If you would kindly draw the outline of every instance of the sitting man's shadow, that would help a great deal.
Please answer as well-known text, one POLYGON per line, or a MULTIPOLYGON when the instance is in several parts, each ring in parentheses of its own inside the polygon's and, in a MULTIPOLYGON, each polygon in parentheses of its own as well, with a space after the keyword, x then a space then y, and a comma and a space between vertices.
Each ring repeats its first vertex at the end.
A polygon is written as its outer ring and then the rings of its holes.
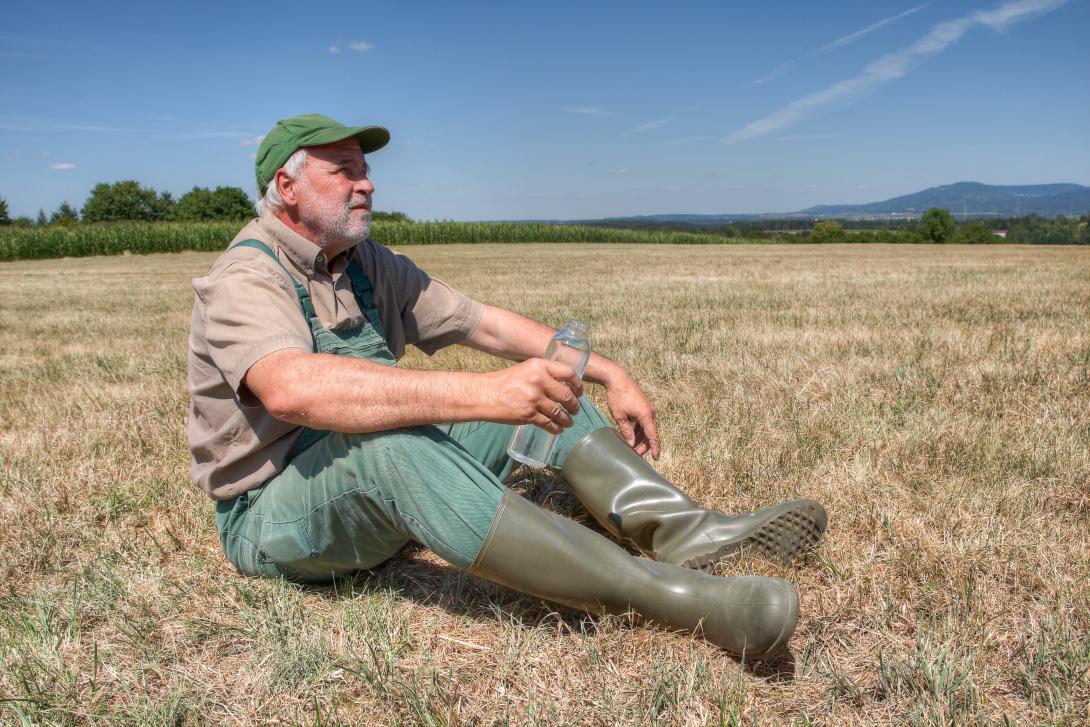
MULTIPOLYGON (((340 579, 329 585, 300 585, 333 600, 350 600, 365 594, 383 591, 425 606, 440 607, 462 618, 468 617, 483 623, 495 624, 499 620, 512 620, 531 626, 551 621, 571 636, 595 636, 599 631, 599 622, 622 620, 634 625, 636 619, 624 617, 595 617, 473 577, 444 562, 419 543, 410 542, 395 556, 373 569, 340 579)), ((586 511, 563 481, 549 473, 519 467, 504 484, 519 495, 541 507, 573 520, 616 542, 586 511)), ((795 658, 788 648, 774 657, 752 664, 740 657, 736 657, 752 675, 772 681, 793 681, 795 674, 795 658)), ((622 544, 632 555, 640 556, 639 552, 622 544)))

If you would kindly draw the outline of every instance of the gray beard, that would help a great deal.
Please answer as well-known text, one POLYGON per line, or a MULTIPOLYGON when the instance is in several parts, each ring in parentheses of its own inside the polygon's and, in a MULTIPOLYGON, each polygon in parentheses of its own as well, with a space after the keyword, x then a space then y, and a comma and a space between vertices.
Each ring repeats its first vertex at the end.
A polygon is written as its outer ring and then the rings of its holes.
POLYGON ((319 203, 314 205, 300 205, 300 219, 307 227, 320 232, 321 247, 327 248, 346 249, 370 236, 370 211, 360 220, 359 212, 351 209, 351 205, 357 201, 351 201, 340 206, 319 203))

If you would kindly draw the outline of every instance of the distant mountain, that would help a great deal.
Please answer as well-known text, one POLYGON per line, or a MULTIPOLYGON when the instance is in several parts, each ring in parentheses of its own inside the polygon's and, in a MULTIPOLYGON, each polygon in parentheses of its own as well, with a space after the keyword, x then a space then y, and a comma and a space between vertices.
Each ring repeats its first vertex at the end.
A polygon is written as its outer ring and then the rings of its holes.
POLYGON ((1074 184, 1017 185, 1011 186, 988 185, 975 182, 960 182, 941 186, 879 202, 854 205, 820 205, 801 210, 798 215, 809 217, 852 217, 889 215, 916 216, 931 207, 945 208, 958 217, 1005 217, 1038 214, 1045 216, 1071 215, 1076 216, 1090 212, 1090 187, 1074 184))
POLYGON ((683 214, 646 215, 581 221, 586 222, 634 222, 685 223, 703 225, 722 225, 737 221, 796 218, 915 218, 931 207, 945 208, 958 218, 1013 217, 1034 214, 1050 217, 1061 216, 1080 216, 1090 212, 1090 187, 1077 184, 1052 184, 1003 186, 969 182, 957 182, 878 202, 850 205, 819 205, 795 212, 781 213, 736 213, 711 215, 683 214))

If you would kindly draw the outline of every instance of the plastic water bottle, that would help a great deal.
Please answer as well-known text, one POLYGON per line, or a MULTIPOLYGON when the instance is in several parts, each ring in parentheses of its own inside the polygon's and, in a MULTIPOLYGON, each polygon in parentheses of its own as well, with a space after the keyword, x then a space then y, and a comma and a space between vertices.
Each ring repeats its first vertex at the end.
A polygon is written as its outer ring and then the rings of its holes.
MULTIPOLYGON (((590 344, 587 336, 589 325, 572 319, 567 325, 552 338, 543 356, 547 360, 553 360, 565 363, 572 367, 581 381, 590 357, 590 344)), ((519 462, 534 467, 545 467, 558 436, 529 423, 516 428, 507 450, 510 457, 519 462)))

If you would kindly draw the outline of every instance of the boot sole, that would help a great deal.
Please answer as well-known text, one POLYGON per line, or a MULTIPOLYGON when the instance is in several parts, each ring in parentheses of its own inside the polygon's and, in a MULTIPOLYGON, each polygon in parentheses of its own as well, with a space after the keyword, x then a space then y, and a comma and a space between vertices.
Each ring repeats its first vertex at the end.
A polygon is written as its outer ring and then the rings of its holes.
POLYGON ((827 526, 827 513, 819 502, 812 500, 793 500, 768 509, 768 513, 755 522, 752 529, 735 540, 727 542, 712 551, 686 557, 676 564, 705 571, 717 563, 744 555, 787 563, 813 548, 821 539, 827 526))

